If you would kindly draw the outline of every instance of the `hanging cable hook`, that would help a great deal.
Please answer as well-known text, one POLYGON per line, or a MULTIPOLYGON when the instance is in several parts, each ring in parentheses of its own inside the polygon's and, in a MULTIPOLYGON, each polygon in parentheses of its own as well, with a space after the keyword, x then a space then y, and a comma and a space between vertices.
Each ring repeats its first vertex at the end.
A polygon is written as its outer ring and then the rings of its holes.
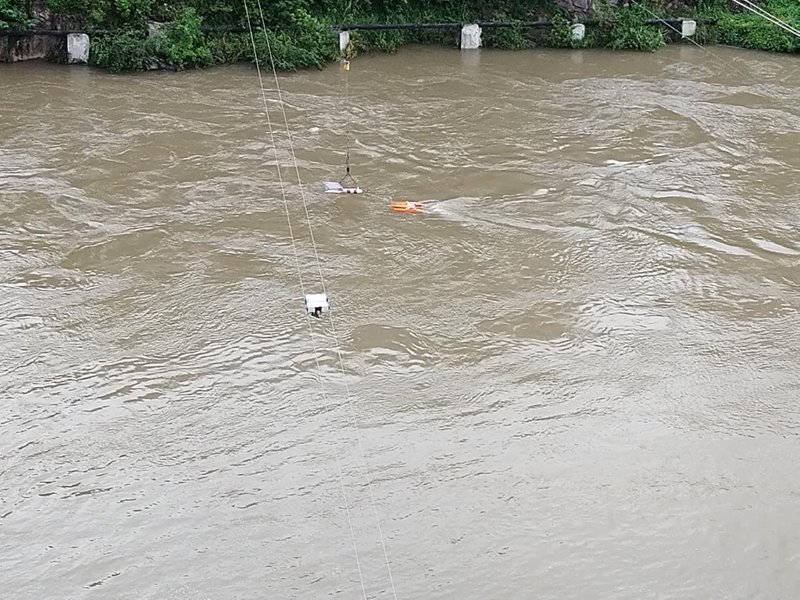
POLYGON ((351 173, 350 157, 351 145, 351 121, 349 111, 349 97, 350 45, 347 46, 345 56, 342 60, 342 67, 345 79, 344 96, 344 109, 347 114, 346 129, 345 133, 347 141, 345 156, 345 163, 346 173, 340 183, 343 187, 358 188, 358 184, 351 173), (351 183, 353 186, 345 185, 346 182, 351 183))

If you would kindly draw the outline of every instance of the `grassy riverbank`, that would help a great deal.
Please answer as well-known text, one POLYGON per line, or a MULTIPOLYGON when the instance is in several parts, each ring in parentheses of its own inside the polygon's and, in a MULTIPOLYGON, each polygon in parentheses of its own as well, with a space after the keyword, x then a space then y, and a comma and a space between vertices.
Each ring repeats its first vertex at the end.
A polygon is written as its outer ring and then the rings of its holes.
MULTIPOLYGON (((706 0, 688 1, 650 0, 624 7, 611 0, 595 0, 589 18, 597 23, 587 27, 586 39, 576 43, 571 39, 570 24, 574 18, 557 0, 496 0, 488 3, 477 0, 309 0, 260 0, 247 0, 247 8, 255 25, 260 25, 261 9, 278 66, 283 69, 319 67, 338 57, 335 25, 346 22, 374 23, 387 22, 472 22, 478 20, 518 21, 519 25, 484 30, 483 46, 510 49, 537 47, 591 47, 646 51, 654 51, 675 37, 667 27, 642 24, 647 18, 680 16, 716 20, 714 24, 700 26, 695 40, 704 43, 720 43, 775 52, 798 52, 800 40, 752 13, 732 9, 729 0, 706 0), (552 28, 528 30, 521 21, 546 20, 556 23, 552 28)), ((229 32, 247 26, 245 5, 237 0, 43 0, 55 20, 76 25, 92 34, 90 63, 114 72, 146 69, 155 64, 177 68, 197 68, 254 58, 248 34, 229 32)), ((351 52, 393 51, 407 43, 457 44, 458 30, 353 31, 351 52)), ((36 25, 28 0, 0 0, 0 29, 27 29, 36 25)), ((760 5, 796 27, 800 27, 800 2, 796 0, 761 0, 760 5)), ((259 56, 265 56, 266 44, 262 33, 255 39, 259 56)))

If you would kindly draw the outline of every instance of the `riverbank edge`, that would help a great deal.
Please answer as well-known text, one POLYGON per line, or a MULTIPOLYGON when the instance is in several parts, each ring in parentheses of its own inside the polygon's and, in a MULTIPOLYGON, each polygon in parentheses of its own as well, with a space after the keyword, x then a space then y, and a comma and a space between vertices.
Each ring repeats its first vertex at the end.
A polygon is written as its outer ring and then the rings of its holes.
MULTIPOLYGON (((75 27, 78 21, 50 12, 40 3, 37 22, 53 24, 55 29, 0 30, 0 62, 40 59, 63 64, 88 64, 115 73, 150 70, 183 70, 256 60, 284 71, 315 67, 322 68, 338 60, 376 52, 395 52, 405 45, 422 44, 464 48, 464 33, 459 23, 419 24, 415 27, 400 28, 362 29, 352 24, 343 26, 308 18, 284 28, 255 31, 255 53, 249 31, 242 28, 216 28, 204 26, 202 18, 191 8, 182 9, 171 22, 147 21, 146 30, 82 30, 75 27)), ((476 47, 512 50, 544 48, 601 49, 652 51, 670 43, 722 44, 728 46, 785 53, 800 52, 800 43, 771 24, 758 21, 749 14, 727 10, 683 10, 680 18, 658 14, 643 5, 605 6, 603 10, 596 10, 580 19, 559 10, 547 20, 529 21, 508 20, 482 23, 476 47)))

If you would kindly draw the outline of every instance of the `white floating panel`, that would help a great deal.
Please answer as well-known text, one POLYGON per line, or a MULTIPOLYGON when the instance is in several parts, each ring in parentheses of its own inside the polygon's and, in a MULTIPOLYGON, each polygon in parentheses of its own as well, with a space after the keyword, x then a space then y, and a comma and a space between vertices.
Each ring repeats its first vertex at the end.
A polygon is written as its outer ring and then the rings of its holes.
POLYGON ((324 182, 325 189, 326 193, 347 194, 360 194, 364 191, 359 187, 343 187, 340 183, 336 182, 324 182))

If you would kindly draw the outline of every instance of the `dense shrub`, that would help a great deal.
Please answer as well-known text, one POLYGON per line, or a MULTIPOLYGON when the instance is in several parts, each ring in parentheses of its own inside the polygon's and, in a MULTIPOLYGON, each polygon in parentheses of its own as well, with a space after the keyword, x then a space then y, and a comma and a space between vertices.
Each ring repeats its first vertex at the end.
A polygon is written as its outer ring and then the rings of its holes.
POLYGON ((179 68, 190 67, 202 67, 210 65, 213 61, 211 47, 206 43, 204 34, 199 30, 202 20, 193 7, 186 7, 179 13, 178 17, 167 26, 158 40, 158 52, 171 64, 179 68))
POLYGON ((93 36, 90 48, 89 63, 114 73, 125 71, 138 71, 147 69, 154 54, 154 49, 149 41, 134 32, 117 33, 93 36))
POLYGON ((27 3, 23 0, 0 0, 0 30, 16 28, 24 28, 32 24, 27 12, 27 3))

